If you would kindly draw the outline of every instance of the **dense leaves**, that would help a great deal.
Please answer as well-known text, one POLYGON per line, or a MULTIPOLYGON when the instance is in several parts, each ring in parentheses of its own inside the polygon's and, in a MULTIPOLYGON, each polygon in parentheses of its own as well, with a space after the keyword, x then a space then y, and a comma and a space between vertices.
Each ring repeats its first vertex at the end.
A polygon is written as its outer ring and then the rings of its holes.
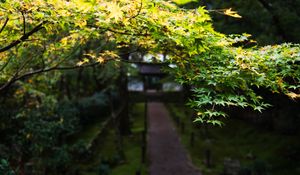
POLYGON ((15 175, 15 173, 11 168, 8 161, 4 159, 0 159, 0 173, 6 175, 15 175))
MULTIPOLYGON (((0 13, 2 26, 0 35, 2 41, 0 47, 1 60, 0 65, 1 76, 0 78, 1 90, 8 89, 14 82, 27 78, 32 75, 50 71, 84 67, 112 60, 121 60, 124 48, 130 52, 141 51, 152 53, 167 53, 169 61, 178 65, 174 71, 179 82, 192 85, 196 95, 191 104, 198 112, 200 121, 216 123, 215 116, 226 116, 223 112, 218 111, 224 106, 232 106, 251 107, 259 112, 267 106, 255 92, 254 88, 265 88, 275 93, 284 93, 293 98, 299 98, 299 44, 285 44, 273 46, 267 46, 260 48, 244 48, 241 43, 248 40, 248 34, 238 35, 226 35, 216 32, 213 28, 209 12, 203 7, 190 10, 178 8, 174 3, 159 0, 153 1, 145 0, 125 1, 127 0, 111 1, 100 0, 86 1, 81 0, 63 1, 52 0, 24 1, 13 0, 1 3, 0 13)), ((223 10, 224 15, 240 18, 238 14, 232 9, 223 10)))

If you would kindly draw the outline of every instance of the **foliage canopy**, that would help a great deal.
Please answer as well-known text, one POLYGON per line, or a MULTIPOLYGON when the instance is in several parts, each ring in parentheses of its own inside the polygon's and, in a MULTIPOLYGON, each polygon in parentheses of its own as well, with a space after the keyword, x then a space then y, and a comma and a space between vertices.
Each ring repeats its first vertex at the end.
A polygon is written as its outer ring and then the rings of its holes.
MULTIPOLYGON (((250 40, 248 34, 236 35, 225 35, 214 30, 209 11, 202 7, 190 10, 177 7, 174 3, 161 0, 116 0, 112 1, 106 0, 72 0, 68 1, 52 0, 12 0, 0 2, 0 19, 1 23, 0 34, 0 91, 7 90, 13 83, 22 81, 30 84, 30 76, 56 70, 74 69, 99 64, 103 64, 108 61, 125 61, 122 55, 134 52, 167 53, 169 62, 176 64, 176 68, 172 70, 178 81, 193 86, 195 98, 191 100, 190 104, 198 113, 197 121, 215 124, 221 124, 217 117, 227 115, 221 110, 227 106, 249 107, 259 111, 269 106, 254 90, 260 88, 267 89, 275 93, 283 93, 294 99, 299 98, 300 64, 300 51, 299 44, 286 43, 272 46, 245 48, 243 42, 250 40)), ((225 15, 241 18, 238 14, 230 9, 224 11, 225 15)))

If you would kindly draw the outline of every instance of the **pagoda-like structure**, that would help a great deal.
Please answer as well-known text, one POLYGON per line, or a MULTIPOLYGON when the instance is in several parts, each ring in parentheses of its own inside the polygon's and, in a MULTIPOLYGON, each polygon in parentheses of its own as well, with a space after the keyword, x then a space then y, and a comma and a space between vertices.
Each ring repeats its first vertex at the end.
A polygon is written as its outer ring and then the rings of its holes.
POLYGON ((140 63, 136 66, 138 66, 139 74, 142 77, 143 81, 143 87, 144 91, 152 91, 150 90, 162 91, 162 84, 161 79, 168 75, 164 72, 163 73, 163 69, 166 65, 167 66, 169 65, 165 63, 140 63))

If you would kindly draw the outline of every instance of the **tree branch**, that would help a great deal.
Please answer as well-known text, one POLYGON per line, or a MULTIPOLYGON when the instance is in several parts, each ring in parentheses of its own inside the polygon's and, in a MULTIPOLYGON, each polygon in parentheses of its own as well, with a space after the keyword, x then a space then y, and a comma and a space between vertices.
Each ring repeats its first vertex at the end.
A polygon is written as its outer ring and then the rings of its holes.
POLYGON ((40 30, 44 28, 43 25, 43 24, 47 23, 45 21, 41 23, 34 28, 29 32, 25 34, 19 39, 15 41, 14 41, 5 47, 0 49, 0 53, 8 50, 26 40, 32 35, 40 30))
POLYGON ((137 14, 135 14, 135 15, 130 17, 129 20, 133 19, 140 15, 140 13, 142 9, 143 4, 142 0, 140 2, 140 6, 138 10, 137 14))
POLYGON ((121 31, 115 30, 111 28, 100 27, 96 26, 96 28, 103 29, 103 30, 112 32, 118 34, 126 35, 137 36, 150 36, 150 34, 146 33, 148 32, 144 33, 137 33, 126 31, 121 31))
POLYGON ((23 11, 20 13, 22 14, 23 22, 23 35, 26 35, 26 19, 23 11))
POLYGON ((57 70, 70 70, 74 69, 96 66, 94 65, 100 64, 97 62, 89 64, 80 66, 77 65, 75 66, 60 67, 56 66, 48 68, 44 68, 40 69, 25 73, 19 76, 15 76, 13 77, 6 83, 0 87, 0 92, 5 90, 9 87, 15 82, 24 78, 26 78, 37 74, 44 73, 57 70))
MULTIPOLYGON (((57 71, 72 70, 81 68, 92 67, 97 65, 101 63, 97 62, 88 64, 71 66, 59 67, 59 64, 56 65, 52 67, 47 68, 43 68, 39 69, 19 75, 20 70, 16 72, 11 79, 0 87, 0 92, 4 91, 10 87, 13 83, 17 81, 34 75, 48 72, 53 71, 57 71)), ((128 63, 141 64, 145 63, 150 64, 152 63, 141 61, 133 61, 125 59, 122 59, 122 55, 126 55, 125 54, 121 54, 119 59, 110 58, 105 60, 106 62, 109 61, 120 61, 128 63)), ((131 53, 133 52, 129 52, 129 54, 131 53)), ((128 54, 127 52, 126 54, 128 54)))
POLYGON ((0 30, 0 32, 1 34, 7 24, 9 20, 9 18, 7 17, 3 25, 0 30))
POLYGON ((12 59, 12 57, 10 57, 6 62, 0 69, 0 72, 2 72, 10 62, 12 59))

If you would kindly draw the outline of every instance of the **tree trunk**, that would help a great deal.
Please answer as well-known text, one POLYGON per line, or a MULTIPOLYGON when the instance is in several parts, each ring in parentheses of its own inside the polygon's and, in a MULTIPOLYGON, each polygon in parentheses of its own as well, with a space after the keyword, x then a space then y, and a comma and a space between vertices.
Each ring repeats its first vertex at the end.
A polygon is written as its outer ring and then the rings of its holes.
MULTIPOLYGON (((124 106, 124 108, 121 113, 119 127, 121 135, 127 135, 131 134, 130 125, 130 119, 128 113, 129 112, 128 109, 129 105, 128 104, 128 93, 127 86, 128 82, 127 75, 127 69, 122 63, 120 70, 119 83, 120 81, 119 88, 119 92, 122 103, 124 106)), ((127 60, 129 59, 129 54, 125 54, 122 59, 127 60)))

